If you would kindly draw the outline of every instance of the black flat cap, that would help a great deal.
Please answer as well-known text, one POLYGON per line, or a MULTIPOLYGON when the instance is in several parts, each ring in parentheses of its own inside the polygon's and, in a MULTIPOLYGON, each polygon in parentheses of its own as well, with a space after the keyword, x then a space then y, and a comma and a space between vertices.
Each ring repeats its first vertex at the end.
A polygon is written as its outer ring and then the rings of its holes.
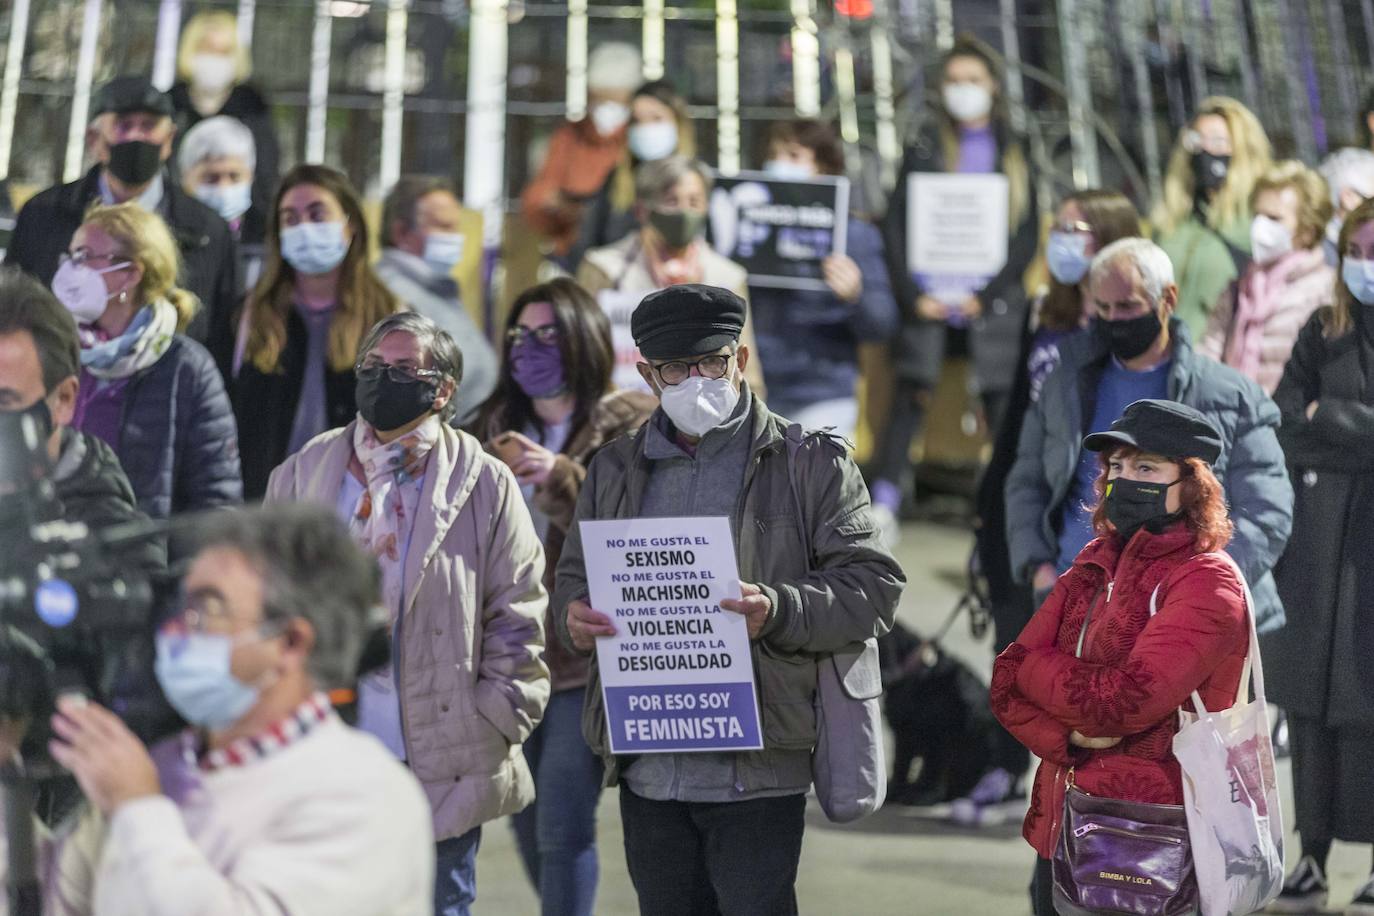
POLYGON ((745 321, 746 307, 744 300, 730 290, 701 284, 683 284, 662 289, 646 296, 631 315, 631 331, 636 344, 645 358, 660 359, 695 356, 710 353, 738 341, 745 321))
POLYGON ((100 88, 96 96, 92 115, 109 113, 122 114, 133 112, 146 112, 169 117, 174 116, 174 107, 169 95, 157 89, 147 77, 131 76, 116 77, 100 88))
POLYGON ((1175 401, 1144 399, 1130 403, 1108 431, 1091 433, 1083 441, 1083 448, 1097 453, 1122 444, 1133 446, 1144 452, 1175 460, 1194 457, 1213 465, 1222 452, 1221 432, 1203 414, 1193 408, 1175 401))

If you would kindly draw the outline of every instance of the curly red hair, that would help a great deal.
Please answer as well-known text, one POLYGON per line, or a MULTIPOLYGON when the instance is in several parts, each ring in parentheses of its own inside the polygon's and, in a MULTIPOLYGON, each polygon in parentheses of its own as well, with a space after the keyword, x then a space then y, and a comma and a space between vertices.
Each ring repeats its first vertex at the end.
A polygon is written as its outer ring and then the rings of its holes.
MULTIPOLYGON (((1199 552, 1210 552, 1224 549, 1232 538, 1233 529, 1221 484, 1207 463, 1197 458, 1186 458, 1176 462, 1180 468, 1180 507, 1185 522, 1195 535, 1195 544, 1199 552)), ((1093 531, 1101 537, 1117 531, 1107 517, 1103 498, 1107 479, 1109 461, 1115 457, 1130 457, 1140 454, 1142 450, 1126 445, 1101 452, 1101 471, 1094 485, 1097 501, 1092 514, 1093 531)))

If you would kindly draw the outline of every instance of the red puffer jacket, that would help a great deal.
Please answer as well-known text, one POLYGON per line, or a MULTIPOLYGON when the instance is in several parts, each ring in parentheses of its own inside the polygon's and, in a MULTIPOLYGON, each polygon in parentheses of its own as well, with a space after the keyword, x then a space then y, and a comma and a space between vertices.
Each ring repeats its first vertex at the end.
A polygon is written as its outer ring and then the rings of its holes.
POLYGON ((1080 790, 1099 796, 1158 804, 1182 804, 1181 771, 1172 751, 1179 707, 1192 708, 1188 696, 1198 688, 1209 711, 1229 707, 1235 700, 1248 646, 1244 589, 1237 572, 1224 556, 1197 553, 1194 534, 1181 522, 1158 535, 1142 530, 1124 547, 1116 536, 1096 539, 1085 548, 1016 641, 996 660, 991 687, 992 710, 1008 731, 1041 758, 1022 834, 1043 858, 1051 858, 1058 837, 1069 767, 1080 790), (1073 729, 1089 737, 1122 737, 1111 749, 1090 752, 1067 743, 1073 729), (1158 585, 1157 617, 1150 619, 1150 597, 1158 585))

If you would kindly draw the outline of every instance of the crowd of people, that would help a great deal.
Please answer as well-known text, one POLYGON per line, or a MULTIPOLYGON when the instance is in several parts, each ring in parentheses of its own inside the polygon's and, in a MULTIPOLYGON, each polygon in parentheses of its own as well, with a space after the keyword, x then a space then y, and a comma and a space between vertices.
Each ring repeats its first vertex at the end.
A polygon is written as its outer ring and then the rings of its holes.
MULTIPOLYGON (((319 912, 468 914, 478 894, 476 856, 484 825, 508 817, 544 914, 592 914, 600 871, 595 814, 603 787, 618 790, 629 871, 644 914, 791 914, 819 729, 817 659, 885 634, 907 579, 891 553, 914 471, 911 454, 949 354, 966 354, 992 450, 976 497, 978 566, 989 584, 997 654, 989 702, 1002 727, 988 772, 949 811, 963 825, 988 826, 1025 807, 1035 913, 1049 915, 1070 891, 1057 865, 1069 789, 1145 805, 1180 805, 1184 782, 1170 742, 1191 696, 1222 709, 1242 691, 1252 617, 1291 736, 1300 856, 1270 909, 1305 914, 1327 905, 1326 859, 1334 841, 1374 843, 1372 685, 1361 653, 1374 629, 1374 572, 1358 550, 1374 485, 1374 235, 1374 149, 1339 149, 1320 166, 1274 159, 1262 123, 1235 99, 1207 98, 1179 134, 1148 230, 1132 201, 1112 188, 1079 188, 1055 203, 1046 236, 1028 146, 1011 125, 998 55, 961 38, 940 62, 940 105, 908 147, 885 216, 877 225, 844 212, 846 247, 820 259, 812 289, 779 289, 714 249, 705 237, 715 172, 700 160, 688 107, 669 80, 641 83, 638 51, 616 43, 595 48, 588 66, 588 116, 560 126, 520 208, 560 277, 522 291, 491 336, 471 319, 453 275, 465 249, 459 193, 443 176, 406 176, 388 191, 376 226, 346 175, 318 162, 279 170, 280 147, 231 15, 210 11, 188 22, 170 93, 135 75, 113 79, 94 96, 86 175, 37 194, 21 208, 0 278, 0 410, 32 417, 41 434, 60 511, 87 524, 204 515, 140 557, 148 571, 185 570, 175 602, 152 620, 151 670, 184 730, 152 736, 94 701, 62 700, 51 754, 75 779, 89 804, 44 830, 54 913, 319 912), (595 649, 617 621, 591 603, 581 521, 725 515, 734 533, 742 597, 719 605, 745 619, 761 716, 761 751, 625 755, 612 752, 595 649), (977 275, 912 268, 909 180, 934 175, 998 176, 1007 197, 1003 266, 977 275), (893 397, 864 474, 850 453, 860 421, 859 348, 888 346, 893 397), (1048 286, 1029 296, 1025 279, 1041 261, 1048 286)), ((843 148, 829 124, 802 118, 773 126, 759 171, 801 183, 844 174, 843 148)), ((1346 912, 1374 914, 1374 877, 1346 912)))

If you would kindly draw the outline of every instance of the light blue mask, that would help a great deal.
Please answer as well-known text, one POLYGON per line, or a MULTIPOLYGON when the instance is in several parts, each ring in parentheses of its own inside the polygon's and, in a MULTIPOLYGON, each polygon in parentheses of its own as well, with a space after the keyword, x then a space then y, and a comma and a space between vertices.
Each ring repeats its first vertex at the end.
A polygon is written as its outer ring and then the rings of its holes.
POLYGON ((628 129, 627 140, 628 148, 635 157, 642 162, 656 161, 670 156, 677 149, 679 137, 676 124, 670 121, 635 124, 628 129))
POLYGON ((1074 285, 1080 282, 1089 268, 1092 258, 1085 253, 1089 238, 1081 233, 1072 233, 1057 231, 1051 231, 1048 238, 1046 250, 1046 258, 1049 269, 1054 278, 1061 283, 1068 285, 1074 285))
POLYGON ((226 728, 243 717, 258 700, 260 689, 245 684, 234 677, 230 668, 232 652, 237 642, 236 638, 225 635, 192 633, 186 634, 159 634, 156 639, 155 675, 168 701, 179 714, 192 724, 215 730, 226 728))
POLYGON ((332 222, 310 222, 284 228, 280 232, 282 257, 298 272, 308 275, 316 275, 329 272, 340 264, 348 250, 349 242, 344 236, 344 221, 332 222))
POLYGON ((1343 281, 1353 297, 1363 305, 1374 306, 1374 261, 1358 259, 1348 257, 1343 260, 1341 276, 1343 281))
POLYGON ((815 177, 812 169, 804 164, 789 160, 776 159, 765 162, 763 169, 765 173, 780 180, 789 181, 807 181, 815 177))
POLYGON ((213 209, 227 222, 231 222, 244 214, 251 207, 251 182, 242 182, 228 185, 201 185, 195 189, 195 195, 200 201, 213 209))
POLYGON ((464 247, 464 237, 462 233, 436 232, 428 233, 425 239, 422 258, 440 273, 447 274, 462 258, 464 247))

